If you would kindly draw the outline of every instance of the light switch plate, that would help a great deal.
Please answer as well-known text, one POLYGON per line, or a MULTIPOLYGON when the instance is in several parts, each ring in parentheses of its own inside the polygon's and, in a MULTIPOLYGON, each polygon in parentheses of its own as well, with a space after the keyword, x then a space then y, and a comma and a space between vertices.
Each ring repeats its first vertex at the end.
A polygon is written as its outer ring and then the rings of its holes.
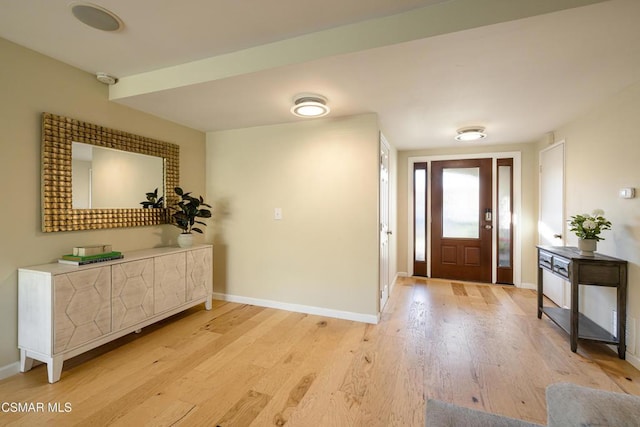
POLYGON ((282 208, 274 208, 274 220, 282 220, 283 218, 282 212, 282 208))

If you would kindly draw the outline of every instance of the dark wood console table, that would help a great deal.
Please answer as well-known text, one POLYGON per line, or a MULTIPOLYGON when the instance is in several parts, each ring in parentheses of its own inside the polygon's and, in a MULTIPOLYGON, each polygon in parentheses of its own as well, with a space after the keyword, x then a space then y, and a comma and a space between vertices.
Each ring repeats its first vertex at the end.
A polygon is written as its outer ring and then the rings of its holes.
POLYGON ((602 342, 617 345, 619 359, 625 359, 626 345, 625 341, 626 327, 627 281, 627 261, 599 254, 592 256, 582 256, 576 247, 538 246, 538 276, 537 280, 538 300, 538 318, 545 314, 562 329, 569 333, 571 350, 576 353, 578 339, 583 339, 602 342), (613 335, 578 311, 579 285, 614 287, 617 289, 617 337, 613 335), (569 309, 556 307, 543 306, 543 269, 570 282, 571 286, 571 303, 569 309))

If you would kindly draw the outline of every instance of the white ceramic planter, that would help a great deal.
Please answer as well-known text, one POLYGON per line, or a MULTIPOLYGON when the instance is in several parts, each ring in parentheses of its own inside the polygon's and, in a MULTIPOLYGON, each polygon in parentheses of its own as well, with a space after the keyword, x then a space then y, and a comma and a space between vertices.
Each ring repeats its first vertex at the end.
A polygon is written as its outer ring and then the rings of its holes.
POLYGON ((189 233, 183 233, 179 234, 177 239, 178 245, 179 247, 184 248, 189 248, 193 246, 193 234, 189 233))
POLYGON ((580 254, 584 256, 594 256, 594 252, 596 251, 597 247, 597 240, 593 239, 579 239, 578 242, 578 249, 580 250, 580 254))

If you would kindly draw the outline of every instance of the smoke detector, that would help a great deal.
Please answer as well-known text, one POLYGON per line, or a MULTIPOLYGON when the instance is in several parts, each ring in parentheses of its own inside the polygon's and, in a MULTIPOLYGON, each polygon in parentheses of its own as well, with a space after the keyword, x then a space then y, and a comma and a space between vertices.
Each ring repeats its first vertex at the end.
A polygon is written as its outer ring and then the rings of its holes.
POLYGON ((97 80, 105 84, 110 85, 117 83, 118 79, 115 77, 103 72, 97 72, 96 75, 97 80))

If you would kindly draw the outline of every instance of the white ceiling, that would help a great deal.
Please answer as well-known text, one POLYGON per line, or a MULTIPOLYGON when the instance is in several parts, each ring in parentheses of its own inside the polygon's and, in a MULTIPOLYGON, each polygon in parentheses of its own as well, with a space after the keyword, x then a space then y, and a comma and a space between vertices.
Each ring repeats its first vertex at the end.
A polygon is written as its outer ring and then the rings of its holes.
POLYGON ((489 135, 483 145, 532 141, 581 114, 605 98, 640 80, 640 0, 615 0, 543 14, 533 4, 564 8, 592 0, 328 0, 321 2, 298 0, 98 0, 94 2, 116 13, 126 25, 116 34, 94 30, 75 20, 65 0, 0 0, 0 36, 92 73, 103 71, 119 77, 119 83, 111 87, 111 100, 204 131, 209 131, 297 121, 289 112, 292 98, 298 92, 316 92, 328 97, 333 117, 372 112, 378 113, 383 132, 399 150, 453 146, 456 128, 471 125, 485 125, 489 135))

